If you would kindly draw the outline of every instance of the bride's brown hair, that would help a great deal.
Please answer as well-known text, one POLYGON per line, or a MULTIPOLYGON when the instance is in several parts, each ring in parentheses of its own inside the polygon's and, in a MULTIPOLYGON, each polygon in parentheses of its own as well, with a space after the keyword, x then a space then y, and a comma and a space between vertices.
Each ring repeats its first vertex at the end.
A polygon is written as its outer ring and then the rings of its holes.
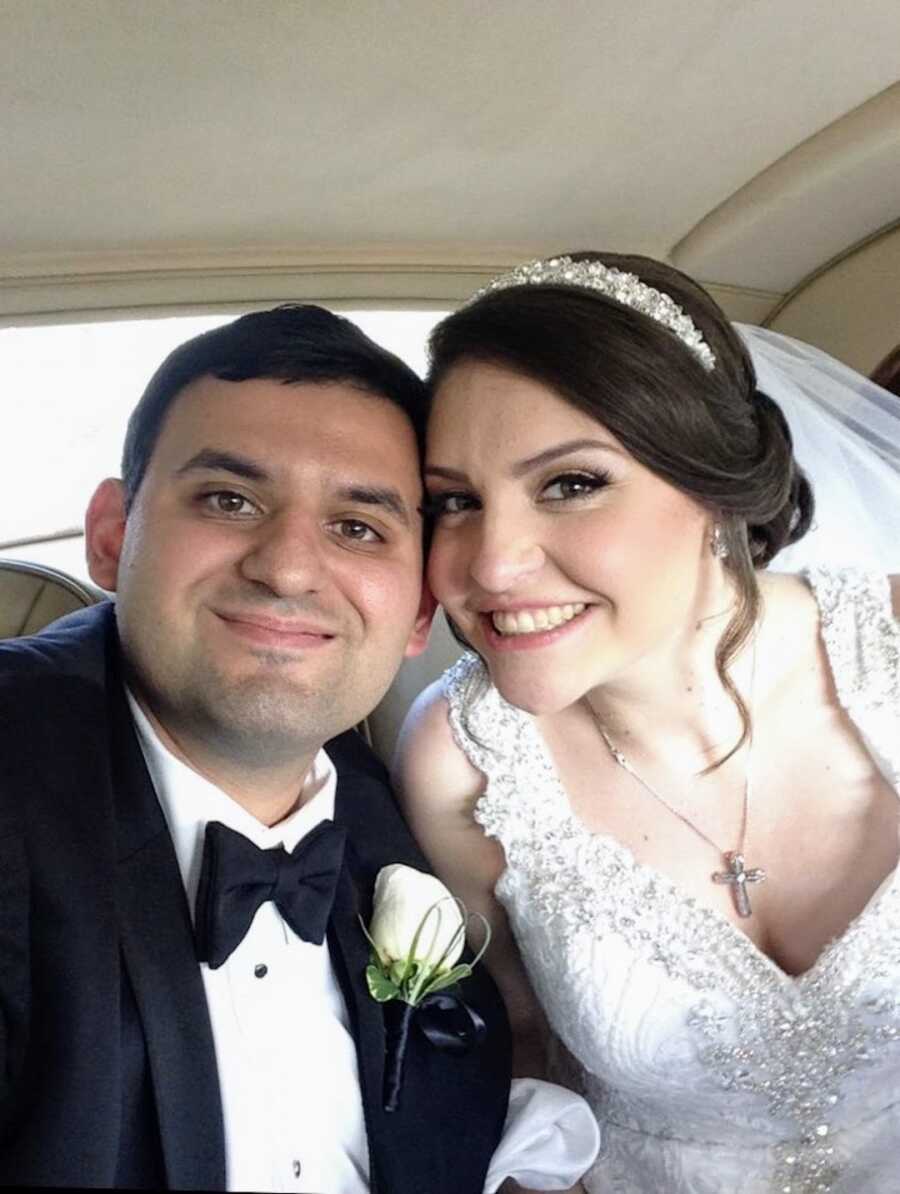
POLYGON ((737 751, 750 735, 750 712, 728 673, 729 666, 757 622, 761 599, 755 571, 769 563, 781 548, 798 540, 810 526, 814 505, 811 487, 794 459, 791 434, 779 407, 758 388, 751 356, 724 313, 704 289, 675 268, 644 256, 586 252, 568 254, 574 261, 596 261, 631 274, 669 296, 690 316, 717 360, 710 372, 669 328, 597 291, 553 284, 529 284, 489 292, 444 319, 430 334, 430 394, 456 364, 473 360, 502 365, 547 386, 567 402, 603 424, 641 464, 710 511, 719 524, 728 554, 723 563, 734 579, 737 606, 716 646, 716 666, 721 682, 740 711, 742 735, 716 767, 737 751))

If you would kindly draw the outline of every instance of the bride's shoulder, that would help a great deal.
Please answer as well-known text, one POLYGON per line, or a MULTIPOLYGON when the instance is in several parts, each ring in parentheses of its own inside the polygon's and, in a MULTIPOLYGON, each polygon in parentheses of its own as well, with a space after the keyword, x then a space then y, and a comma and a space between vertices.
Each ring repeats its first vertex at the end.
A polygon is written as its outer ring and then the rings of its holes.
POLYGON ((857 640, 876 606, 886 610, 889 598, 885 578, 859 571, 817 568, 799 573, 763 573, 758 576, 763 608, 763 632, 760 643, 763 658, 774 660, 774 671, 783 676, 825 674, 829 671, 829 659, 857 640))
POLYGON ((757 576, 767 623, 779 627, 782 632, 797 635, 806 631, 814 638, 817 634, 820 612, 816 591, 806 574, 764 572, 757 576))
POLYGON ((461 660, 419 694, 406 715, 398 737, 392 769, 394 785, 403 803, 413 800, 431 804, 470 798, 481 790, 482 778, 458 742, 453 726, 453 710, 458 687, 466 683, 470 667, 461 667, 465 660, 461 660))
POLYGON ((398 736, 395 758, 395 768, 396 760, 424 754, 431 756, 460 751, 454 742, 450 724, 450 700, 446 690, 446 674, 427 686, 414 700, 405 717, 398 736))
POLYGON ((856 568, 840 569, 817 568, 800 575, 771 575, 761 583, 765 610, 763 629, 767 645, 765 659, 775 659, 775 671, 806 687, 818 680, 821 691, 836 689, 841 704, 880 699, 882 691, 898 692, 897 648, 900 643, 900 584, 896 577, 856 568))
POLYGON ((774 688, 793 687, 814 672, 821 671, 822 650, 820 612, 815 594, 803 576, 792 573, 763 573, 758 575, 762 607, 762 618, 755 648, 758 654, 760 686, 769 677, 774 688))
POLYGON ((900 575, 889 575, 859 568, 838 568, 816 567, 797 573, 764 572, 758 575, 760 587, 766 606, 782 611, 800 623, 805 616, 818 621, 821 615, 827 617, 840 609, 850 616, 855 612, 868 617, 876 609, 886 614, 890 611, 895 619, 900 619, 900 575))

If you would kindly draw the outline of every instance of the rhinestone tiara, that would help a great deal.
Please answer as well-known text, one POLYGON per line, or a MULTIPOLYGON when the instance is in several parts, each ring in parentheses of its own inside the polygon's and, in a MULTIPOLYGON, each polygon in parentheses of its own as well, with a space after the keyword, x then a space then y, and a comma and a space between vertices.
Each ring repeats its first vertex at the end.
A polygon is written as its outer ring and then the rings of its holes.
POLYGON ((598 261, 574 261, 568 256, 558 256, 543 260, 535 260, 496 277, 472 296, 470 303, 492 292, 529 284, 562 285, 597 291, 651 318, 674 333, 694 354, 707 372, 714 369, 716 358, 690 316, 669 295, 642 282, 638 276, 609 267, 598 261))

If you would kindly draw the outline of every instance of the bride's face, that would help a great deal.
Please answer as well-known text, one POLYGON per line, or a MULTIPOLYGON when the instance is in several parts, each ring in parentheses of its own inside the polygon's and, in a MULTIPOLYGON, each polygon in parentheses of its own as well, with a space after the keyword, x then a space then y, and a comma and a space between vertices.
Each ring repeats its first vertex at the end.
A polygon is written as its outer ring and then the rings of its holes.
POLYGON ((678 649, 705 610, 715 565, 708 547, 710 516, 696 503, 638 463, 602 425, 537 382, 502 367, 467 361, 452 369, 438 389, 429 426, 425 485, 437 516, 428 572, 435 596, 488 665, 495 684, 510 702, 534 713, 549 713, 567 707, 592 689, 654 667, 662 653, 678 649))

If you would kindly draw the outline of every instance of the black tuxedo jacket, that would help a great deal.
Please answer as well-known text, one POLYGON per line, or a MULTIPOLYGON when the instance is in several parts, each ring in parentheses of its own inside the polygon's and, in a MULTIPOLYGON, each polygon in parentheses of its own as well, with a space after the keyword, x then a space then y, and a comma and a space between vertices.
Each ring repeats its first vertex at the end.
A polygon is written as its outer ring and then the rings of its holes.
MULTIPOLYGON (((221 1105, 211 1030, 187 903, 170 837, 141 753, 124 695, 113 604, 105 603, 66 618, 38 636, 0 643, 0 1184, 224 1189, 226 1179, 221 1105)), ((335 820, 348 830, 348 849, 327 940, 355 1033, 374 1194, 481 1194, 486 1168, 502 1130, 509 1089, 509 1029, 499 995, 481 966, 466 980, 463 995, 487 1021, 487 1040, 462 1058, 434 1048, 419 1031, 411 1034, 400 1109, 383 1111, 384 1011, 367 993, 364 975, 369 950, 357 917, 369 918, 374 877, 389 862, 426 866, 391 797, 383 769, 356 733, 348 733, 326 745, 338 771, 335 820)), ((315 1072, 297 1074, 298 1082, 316 1082, 315 1072)))

